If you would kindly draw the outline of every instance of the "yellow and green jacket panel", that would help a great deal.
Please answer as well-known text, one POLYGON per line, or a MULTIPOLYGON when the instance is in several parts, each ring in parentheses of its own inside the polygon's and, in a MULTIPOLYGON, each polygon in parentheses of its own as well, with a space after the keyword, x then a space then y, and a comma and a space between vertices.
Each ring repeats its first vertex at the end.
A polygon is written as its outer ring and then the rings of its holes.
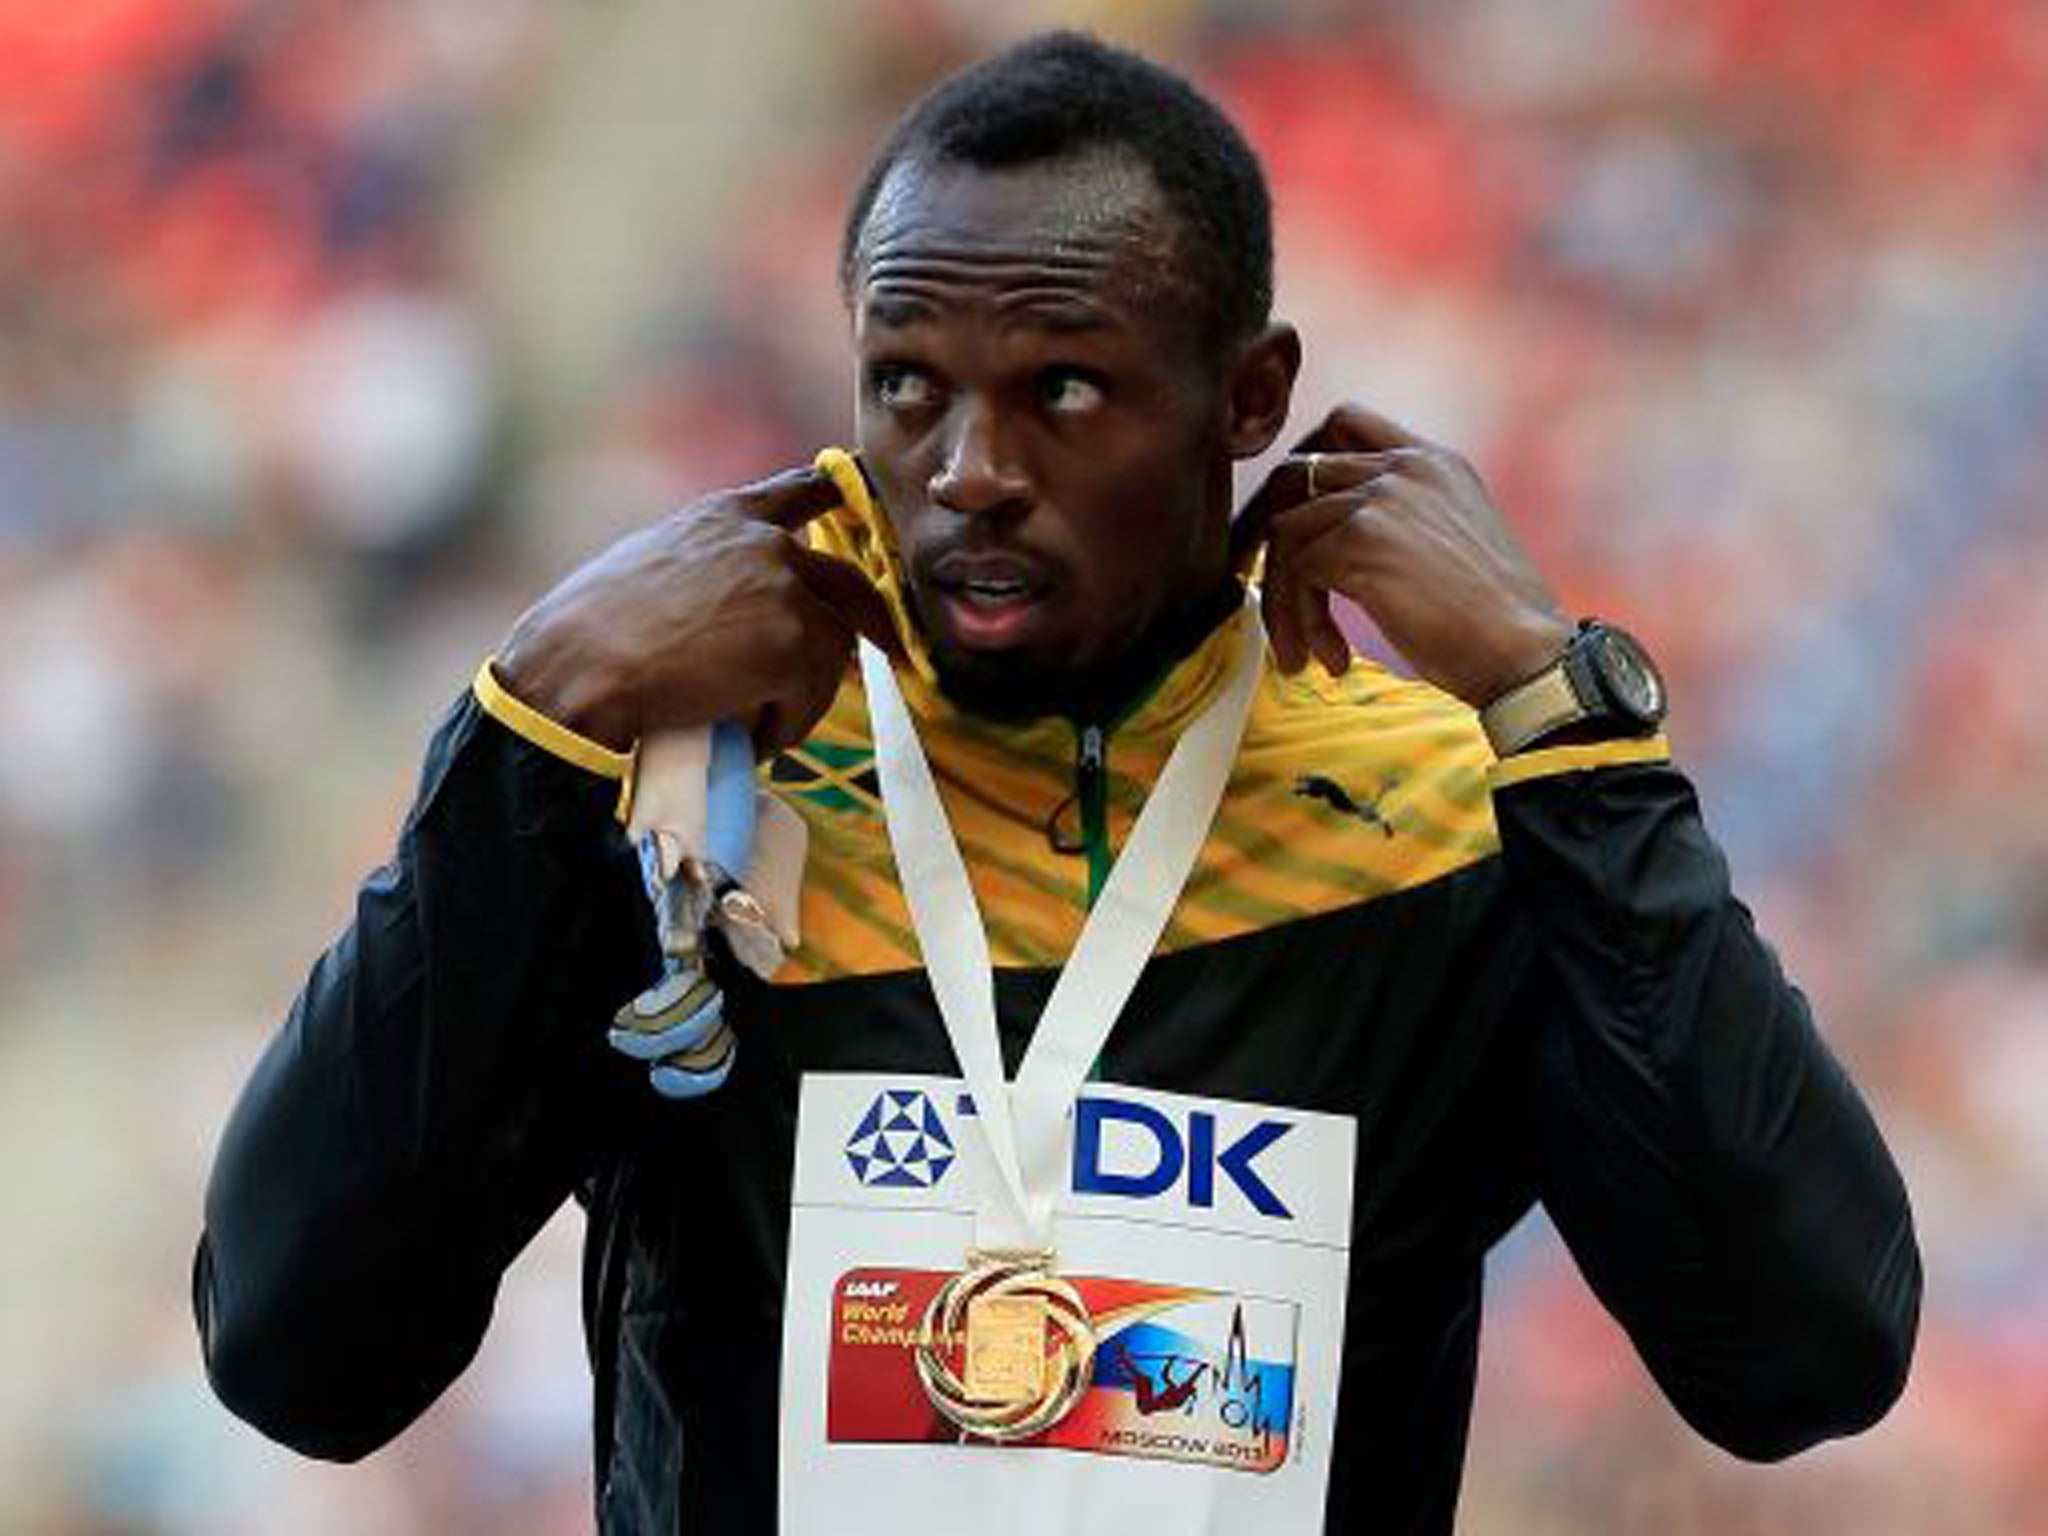
MULTIPOLYGON (((1266 670, 1216 820, 1159 947, 1169 952, 1354 903, 1446 874, 1497 849, 1486 776, 1491 757, 1469 711, 1440 694, 1361 663, 1340 679, 1291 680, 1266 670)), ((1059 965, 1072 949, 1108 863, 1122 846, 1180 731, 1212 696, 1237 649, 1236 617, 1211 636, 1124 719, 1100 732, 1100 768, 1083 765, 1085 728, 1057 718, 1006 727, 963 715, 921 679, 906 679, 906 692, 979 901, 994 964, 1025 967, 1059 965)), ((803 942, 778 980, 802 981, 914 968, 920 964, 876 795, 866 703, 857 678, 849 680, 811 738, 772 765, 769 780, 811 828, 802 917, 803 942)))
MULTIPOLYGON (((1559 749, 1497 763, 1470 708, 1426 684, 1404 679, 1362 657, 1335 679, 1314 668, 1289 678, 1268 659, 1215 823, 1158 949, 1168 953, 1418 886, 1497 851, 1491 788, 1546 773, 1666 757, 1662 737, 1559 749)), ((817 460, 840 488, 843 504, 808 525, 812 546, 851 562, 871 578, 895 616, 908 661, 900 677, 980 904, 996 966, 1057 966, 1072 949, 1093 899, 1179 735, 1213 695, 1237 651, 1238 615, 1224 622, 1117 721, 1086 724, 1053 717, 1013 725, 967 714, 944 697, 906 607, 903 578, 886 525, 851 456, 829 448, 817 460)), ((811 832, 801 916, 803 941, 775 980, 794 984, 916 968, 921 962, 880 812, 866 702, 857 671, 850 667, 833 704, 805 741, 762 767, 763 781, 801 814, 811 832)), ((629 775, 630 759, 569 733, 504 693, 486 665, 475 684, 484 709, 539 746, 600 774, 629 775)))
MULTIPOLYGON (((1217 819, 1158 948, 1167 953, 1370 899, 1444 875, 1497 850, 1489 787, 1500 771, 1469 707, 1361 658, 1336 679, 1315 668, 1289 679, 1267 662, 1217 819)), ((905 612, 902 576, 884 525, 850 457, 830 449, 819 460, 840 485, 844 505, 811 524, 813 545, 861 567, 895 611, 910 661, 901 681, 974 884, 997 966, 1057 966, 1073 948, 1091 901, 1179 736, 1221 685, 1238 648, 1239 615, 1225 622, 1117 721, 1098 724, 1099 772, 1084 766, 1086 724, 1051 718, 1014 726, 967 715, 944 698, 905 612)), ((804 942, 778 980, 796 982, 910 968, 920 963, 878 808, 866 700, 853 672, 811 737, 771 766, 769 780, 807 820, 812 838, 803 909, 804 942)), ((1537 769, 1662 759, 1662 738, 1579 749, 1537 769)))

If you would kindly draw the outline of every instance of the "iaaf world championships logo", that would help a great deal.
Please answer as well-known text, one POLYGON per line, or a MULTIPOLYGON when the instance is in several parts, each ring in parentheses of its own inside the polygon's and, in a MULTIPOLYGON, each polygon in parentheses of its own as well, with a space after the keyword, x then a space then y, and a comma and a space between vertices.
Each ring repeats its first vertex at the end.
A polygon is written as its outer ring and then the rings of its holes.
POLYGON ((955 1147, 927 1094, 917 1089, 890 1089, 878 1094, 853 1131, 844 1151, 849 1164, 862 1186, 926 1189, 935 1188, 957 1156, 955 1147))

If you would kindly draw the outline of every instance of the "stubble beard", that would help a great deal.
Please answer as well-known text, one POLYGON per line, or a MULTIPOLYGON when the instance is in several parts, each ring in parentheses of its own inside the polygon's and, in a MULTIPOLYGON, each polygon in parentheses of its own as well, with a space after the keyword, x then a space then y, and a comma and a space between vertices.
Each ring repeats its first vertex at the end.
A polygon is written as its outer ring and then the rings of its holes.
POLYGON ((972 652, 935 640, 921 613, 915 590, 907 592, 909 613, 924 639, 942 695, 962 711, 1008 724, 1060 715, 1079 724, 1106 724, 1121 714, 1173 664, 1189 652, 1240 603, 1242 588, 1230 577, 1204 597, 1157 614, 1146 626, 1081 662, 1047 663, 1020 652, 972 652))

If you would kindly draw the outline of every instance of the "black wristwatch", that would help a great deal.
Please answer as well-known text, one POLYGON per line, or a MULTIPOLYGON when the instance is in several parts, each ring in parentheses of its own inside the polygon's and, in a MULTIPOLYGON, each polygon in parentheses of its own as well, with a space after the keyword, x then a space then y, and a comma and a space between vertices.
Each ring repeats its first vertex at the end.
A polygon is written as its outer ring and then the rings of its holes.
POLYGON ((1583 620, 1562 655, 1549 667, 1482 708, 1481 722, 1497 756, 1506 756, 1555 731, 1585 722, 1611 735, 1649 735, 1664 721, 1669 704, 1663 678, 1640 643, 1622 629, 1591 619, 1583 620))

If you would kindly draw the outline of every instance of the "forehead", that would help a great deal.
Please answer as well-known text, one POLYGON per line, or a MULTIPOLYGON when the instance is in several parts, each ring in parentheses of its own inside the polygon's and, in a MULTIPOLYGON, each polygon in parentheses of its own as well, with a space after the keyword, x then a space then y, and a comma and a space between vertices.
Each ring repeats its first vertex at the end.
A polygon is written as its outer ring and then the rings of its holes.
POLYGON ((1181 325, 1194 298, 1178 221, 1148 169, 1134 158, 1111 150, 999 170, 913 160, 900 163, 885 178, 863 228, 853 274, 857 324, 872 319, 886 323, 924 307, 981 304, 1048 315, 1070 309, 1079 324, 1088 313, 1101 323, 1181 325))

